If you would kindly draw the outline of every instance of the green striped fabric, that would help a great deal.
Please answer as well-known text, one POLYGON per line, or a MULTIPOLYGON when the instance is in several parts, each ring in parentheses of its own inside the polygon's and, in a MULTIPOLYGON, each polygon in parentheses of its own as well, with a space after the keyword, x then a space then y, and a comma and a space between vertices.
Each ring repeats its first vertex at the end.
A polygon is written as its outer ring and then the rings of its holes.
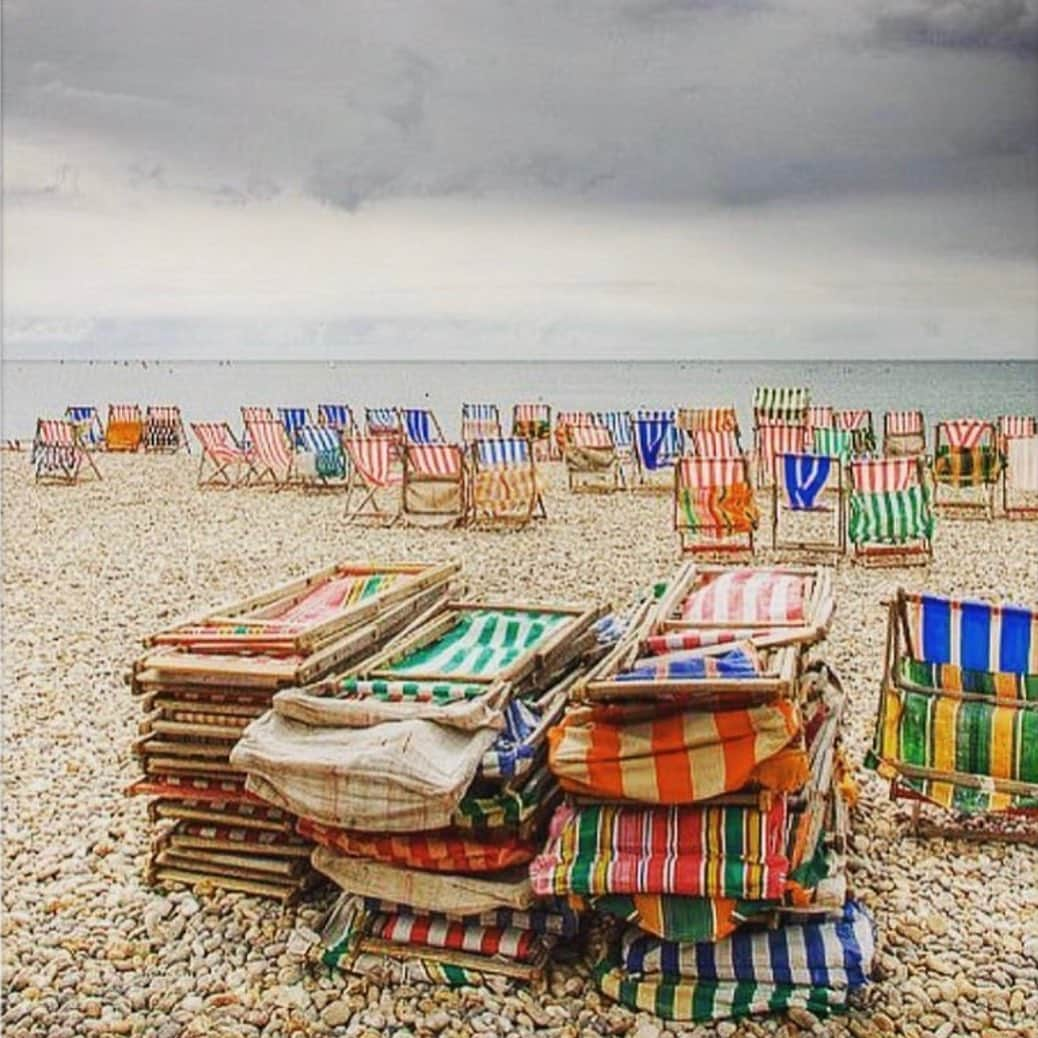
POLYGON ((914 486, 905 490, 882 492, 854 492, 850 498, 849 535, 851 542, 857 545, 868 543, 902 544, 922 538, 933 539, 934 519, 928 491, 924 487, 914 486))
MULTIPOLYGON (((966 814, 985 814, 1002 810, 1027 811, 1038 811, 1038 796, 1004 795, 977 788, 955 785, 938 781, 900 776, 897 781, 900 786, 910 789, 921 796, 950 810, 966 814)), ((866 766, 875 768, 875 754, 869 754, 865 761, 866 766)))
POLYGON ((487 691, 487 685, 450 682, 396 681, 380 679, 368 680, 357 678, 347 678, 342 681, 341 690, 345 698, 373 699, 385 702, 428 702, 441 705, 478 698, 487 691))
POLYGON ((479 609, 459 614, 453 627, 433 643, 417 649, 391 663, 387 668, 396 674, 425 673, 447 676, 464 675, 492 678, 541 645, 563 624, 571 618, 568 614, 541 611, 479 609))
POLYGON ((587 899, 593 910, 627 921, 666 940, 685 942, 715 941, 726 935, 744 921, 761 914, 777 905, 777 901, 749 901, 669 895, 628 895, 608 894, 587 899), (651 908, 651 919, 645 918, 644 911, 651 908))
POLYGON ((756 387, 754 395, 753 407, 756 416, 792 420, 796 420, 802 417, 810 403, 810 391, 805 387, 756 387))
POLYGON ((953 664, 930 663, 903 657, 900 661, 900 675, 902 680, 921 687, 954 692, 962 692, 994 696, 1005 699, 1016 699, 1038 703, 1038 673, 1015 674, 967 669, 953 664))
POLYGON ((980 446, 972 448, 953 448, 943 444, 937 451, 933 465, 934 480, 942 484, 955 487, 969 487, 993 484, 997 481, 1002 469, 1002 455, 996 449, 986 446, 980 446))
POLYGON ((557 789, 557 781, 545 765, 533 773, 519 789, 501 789, 488 793, 476 793, 470 788, 453 813, 452 823, 455 827, 466 830, 515 829, 527 821, 539 810, 546 808, 556 798, 552 795, 557 789))
POLYGON ((839 459, 844 465, 849 461, 852 452, 853 438, 850 431, 830 428, 814 428, 813 433, 813 450, 815 454, 839 459))

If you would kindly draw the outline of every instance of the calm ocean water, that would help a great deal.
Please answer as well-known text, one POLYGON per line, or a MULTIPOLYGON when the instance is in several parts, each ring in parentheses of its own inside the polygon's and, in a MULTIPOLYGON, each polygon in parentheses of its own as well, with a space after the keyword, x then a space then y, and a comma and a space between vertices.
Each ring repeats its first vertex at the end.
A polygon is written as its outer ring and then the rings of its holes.
POLYGON ((108 402, 179 403, 186 420, 230 419, 238 427, 240 404, 314 407, 321 402, 348 402, 360 414, 365 406, 429 406, 435 410, 448 437, 459 434, 461 401, 497 402, 505 415, 513 402, 543 400, 562 410, 716 405, 735 402, 745 429, 750 427, 751 394, 756 385, 808 385, 817 404, 872 408, 878 427, 884 409, 921 408, 930 424, 940 418, 968 416, 994 417, 1004 413, 1034 413, 1038 408, 1038 362, 636 362, 534 363, 221 362, 97 361, 90 362, 12 361, 3 363, 3 438, 31 438, 37 416, 60 416, 69 404, 95 404, 104 418, 108 402))

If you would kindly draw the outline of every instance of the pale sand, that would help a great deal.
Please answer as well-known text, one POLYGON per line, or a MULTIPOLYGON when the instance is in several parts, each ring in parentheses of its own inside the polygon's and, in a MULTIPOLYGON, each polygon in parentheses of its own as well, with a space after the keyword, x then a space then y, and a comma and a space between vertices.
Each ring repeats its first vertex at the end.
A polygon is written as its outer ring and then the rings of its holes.
MULTIPOLYGON (((609 600, 618 605, 677 564, 668 497, 618 494, 608 498, 568 494, 559 465, 548 472, 548 520, 519 533, 344 527, 341 497, 258 491, 198 492, 194 459, 100 456, 105 481, 72 488, 34 488, 26 455, 3 458, 5 765, 3 973, 7 1035, 100 1033, 268 1035, 327 1032, 327 1021, 353 1018, 347 1032, 422 1033, 422 1019, 441 1006, 449 1015, 444 1035, 544 1025, 559 1035, 601 1031, 657 1033, 647 1019, 611 1006, 565 969, 555 978, 555 996, 533 999, 524 991, 464 996, 447 992, 388 991, 301 965, 283 946, 297 920, 314 927, 329 899, 286 913, 265 901, 231 895, 173 897, 174 907, 140 882, 150 833, 143 799, 124 799, 121 791, 138 773, 130 748, 139 717, 123 677, 145 634, 180 616, 342 559, 463 559, 472 593, 547 600, 609 600)), ((876 916, 883 948, 879 980, 866 996, 866 1008, 828 1025, 831 1034, 956 1034, 1011 1027, 1032 1035, 1038 1015, 1038 850, 996 842, 916 841, 903 834, 904 808, 894 808, 878 778, 863 771, 851 883, 876 916)), ((941 520, 931 569, 867 571, 843 563, 836 574, 837 605, 827 656, 842 673, 852 702, 845 738, 858 762, 871 735, 885 630, 881 599, 897 586, 1034 602, 1038 597, 1038 524, 941 520)), ((740 1033, 758 1034, 796 1026, 773 1020, 740 1026, 740 1033)))

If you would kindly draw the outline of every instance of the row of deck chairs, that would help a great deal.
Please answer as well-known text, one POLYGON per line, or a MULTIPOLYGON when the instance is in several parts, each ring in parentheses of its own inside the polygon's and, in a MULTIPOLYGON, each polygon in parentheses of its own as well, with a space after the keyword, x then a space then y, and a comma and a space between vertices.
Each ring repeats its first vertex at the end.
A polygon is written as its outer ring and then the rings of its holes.
POLYGON ((190 447, 179 406, 173 405, 148 405, 143 414, 138 404, 109 404, 107 422, 103 423, 96 408, 92 406, 71 406, 66 409, 65 420, 76 424, 78 436, 85 450, 105 450, 115 452, 135 452, 141 449, 153 453, 176 453, 182 450, 189 453, 190 447))

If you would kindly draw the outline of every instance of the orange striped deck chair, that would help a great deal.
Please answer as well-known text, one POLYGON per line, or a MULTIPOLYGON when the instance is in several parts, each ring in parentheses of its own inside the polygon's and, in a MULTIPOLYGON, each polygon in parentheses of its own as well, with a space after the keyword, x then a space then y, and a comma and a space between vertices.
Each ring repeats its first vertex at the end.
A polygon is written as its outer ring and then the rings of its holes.
POLYGON ((136 452, 141 446, 143 435, 143 421, 139 404, 109 404, 108 417, 105 433, 106 449, 111 452, 136 452))
POLYGON ((94 460, 82 444, 78 424, 65 419, 38 419, 30 456, 36 482, 69 485, 77 484, 84 469, 84 463, 97 479, 101 479, 101 474, 94 460))
POLYGON ((240 410, 243 426, 243 431, 240 441, 242 447, 248 451, 251 446, 247 426, 250 421, 272 421, 276 419, 273 409, 265 406, 243 405, 240 410))
POLYGON ((555 454, 554 446, 551 438, 552 414, 550 405, 538 403, 516 403, 513 407, 512 436, 530 441, 534 458, 539 461, 550 460, 555 454))
POLYGON ((574 492, 612 492, 626 485, 620 458, 609 430, 601 425, 585 424, 570 427, 563 445, 563 456, 566 464, 569 489, 574 492))
POLYGON ((525 438, 478 439, 471 447, 472 477, 471 502, 471 516, 474 523, 500 525, 524 525, 536 518, 547 518, 531 443, 525 438))
POLYGON ((807 409, 805 423, 809 429, 822 428, 834 428, 834 407, 827 405, 810 405, 807 409))
POLYGON ((467 446, 478 439, 490 439, 501 438, 502 432, 499 410, 497 404, 487 403, 463 403, 461 420, 462 440, 467 446))
POLYGON ((675 474, 673 524, 679 538, 680 555, 754 553, 754 533, 759 525, 759 514, 750 477, 749 463, 745 456, 716 458, 692 456, 682 456, 676 460, 675 474))
POLYGON ((269 483, 276 489, 286 488, 296 477, 296 457, 293 445, 290 441, 281 420, 275 419, 266 420, 246 420, 247 449, 252 463, 253 484, 261 485, 269 483))
POLYGON ((1001 478, 1003 463, 1002 455, 998 447, 995 427, 992 422, 977 418, 964 418, 938 422, 935 429, 933 467, 934 495, 934 507, 955 510, 965 514, 981 512, 989 519, 994 517, 995 488, 1001 478))
POLYGON ((718 430, 694 429, 685 431, 691 455, 703 457, 741 457, 743 453, 737 430, 718 430))
POLYGON ((884 416, 883 453, 888 456, 921 455, 926 452, 926 437, 924 416, 920 410, 903 410, 899 411, 887 411, 884 416))
POLYGON ((143 444, 146 452, 155 453, 169 453, 174 454, 182 450, 190 454, 190 446, 179 406, 173 405, 149 405, 146 409, 143 433, 143 444))
POLYGON ((365 522, 392 526, 401 519, 403 475, 397 463, 398 446, 390 435, 344 436, 342 441, 350 465, 345 506, 346 523, 365 522), (380 498, 392 498, 388 504, 383 504, 380 498))
POLYGON ((402 496, 402 511, 405 518, 419 521, 436 521, 451 525, 461 524, 466 517, 468 503, 467 499, 466 468, 463 448, 456 444, 436 443, 408 443, 403 447, 402 496))
POLYGON ((237 442, 228 422, 191 422, 191 427, 201 450, 197 484, 200 487, 228 488, 243 485, 253 473, 250 454, 237 442))

